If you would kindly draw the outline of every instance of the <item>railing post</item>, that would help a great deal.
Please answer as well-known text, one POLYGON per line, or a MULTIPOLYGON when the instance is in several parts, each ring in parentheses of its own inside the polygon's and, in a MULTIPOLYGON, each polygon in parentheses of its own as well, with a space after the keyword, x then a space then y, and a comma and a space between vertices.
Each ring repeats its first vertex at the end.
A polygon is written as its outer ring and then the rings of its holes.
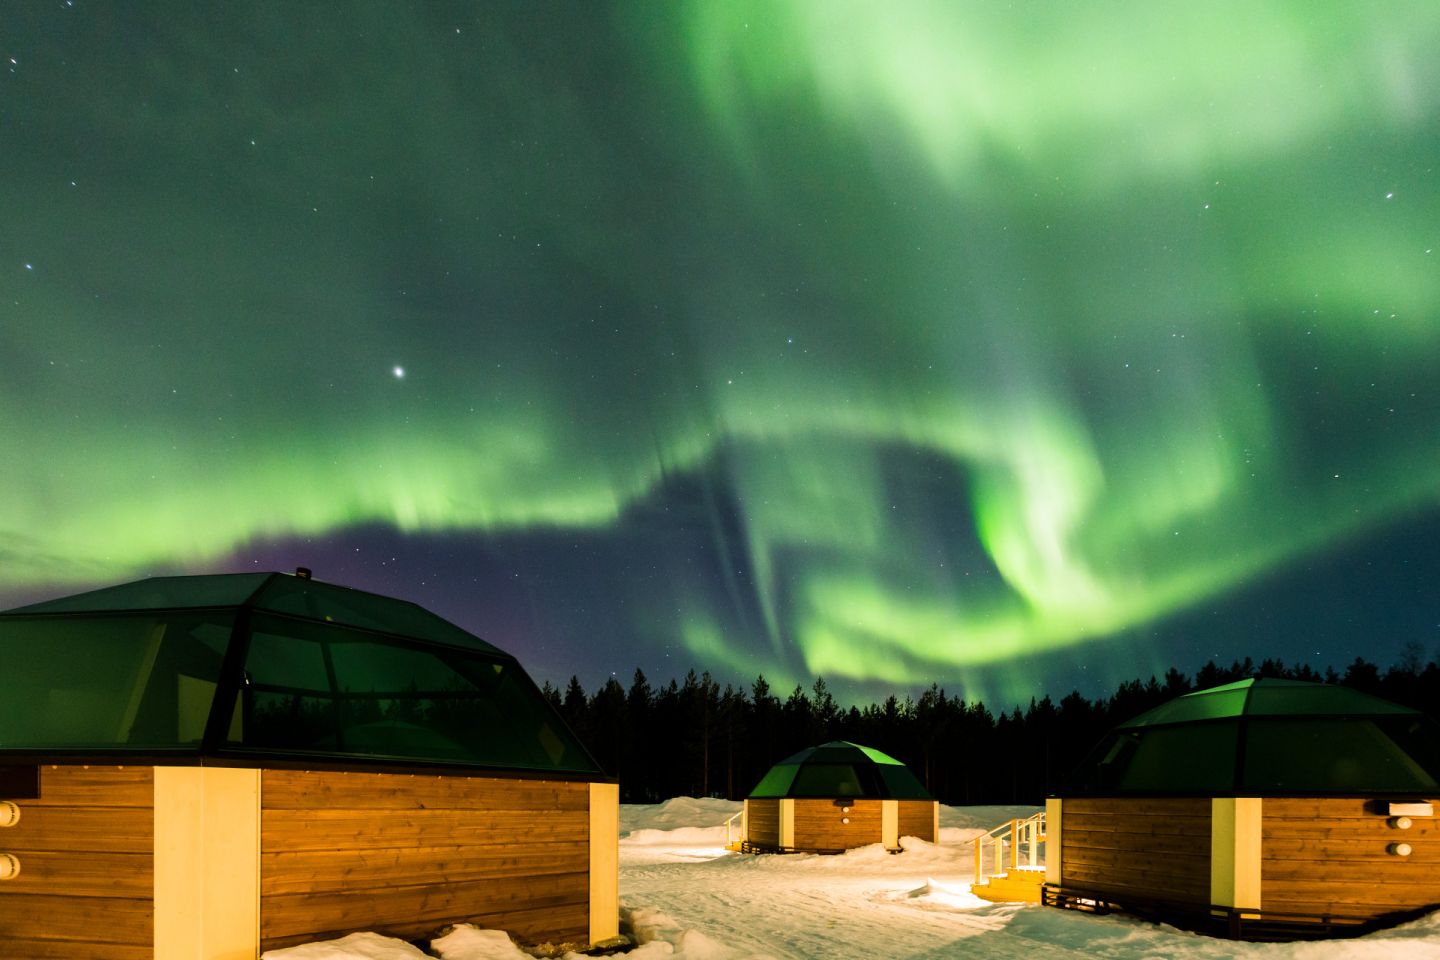
POLYGON ((1018 867, 1018 858, 1019 846, 1018 842, 1019 826, 1019 819, 1012 819, 1011 823, 1010 838, 1011 847, 1010 856, 1010 867, 1012 871, 1018 867))

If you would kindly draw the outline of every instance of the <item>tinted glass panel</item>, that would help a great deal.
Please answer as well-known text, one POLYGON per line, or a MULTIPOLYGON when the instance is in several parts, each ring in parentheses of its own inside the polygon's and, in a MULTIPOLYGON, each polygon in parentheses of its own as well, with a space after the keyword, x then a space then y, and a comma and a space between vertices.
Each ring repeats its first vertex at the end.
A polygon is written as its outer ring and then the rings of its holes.
POLYGON ((1387 717, 1374 720, 1375 726, 1387 736, 1417 764, 1431 781, 1440 782, 1440 724, 1428 716, 1418 714, 1406 717, 1387 717))
POLYGON ((1182 696, 1150 711, 1121 726, 1132 727, 1234 717, 1242 713, 1249 690, 1249 685, 1242 687, 1226 687, 1203 693, 1182 696))
POLYGON ((1434 742, 1418 734, 1418 721, 1401 721, 1396 733, 1404 738, 1411 726, 1417 730, 1413 745, 1433 755, 1413 757, 1374 721, 1367 719, 1313 719, 1299 721, 1254 719, 1248 725, 1244 778, 1245 789, 1266 792, 1303 792, 1364 793, 1435 791, 1437 784, 1436 776, 1422 764, 1426 758, 1433 764, 1434 742))
POLYGON ((1342 715, 1411 714, 1416 712, 1365 693, 1336 685, 1298 684, 1292 685, 1256 684, 1247 709, 1249 715, 1342 715))
POLYGON ((276 633, 262 627, 253 627, 254 622, 264 623, 263 617, 252 620, 252 629, 245 669, 246 682, 265 689, 283 687, 292 692, 328 695, 333 687, 325 657, 325 649, 320 643, 296 643, 293 635, 276 633))
POLYGON ((869 747, 861 746, 857 748, 876 763, 890 765, 901 765, 900 761, 878 750, 869 747))
POLYGON ((811 764, 800 767, 789 794, 798 797, 874 797, 880 794, 872 767, 858 767, 847 764, 811 764))
POLYGON ((780 763, 771 768, 752 792, 750 796, 758 798, 781 797, 787 796, 790 788, 799 769, 798 765, 792 764, 780 763))
POLYGON ((1232 721, 1189 726, 1117 731, 1098 748, 1087 768, 1077 776, 1078 786, 1087 792, 1196 793, 1224 795, 1233 791, 1237 723, 1232 721))
POLYGON ((887 764, 876 768, 879 775, 884 783, 886 790, 883 795, 893 799, 933 799, 918 778, 905 766, 887 764))
POLYGON ((288 576, 276 576, 258 597, 255 605, 261 609, 387 633, 497 652, 497 649, 456 626, 412 603, 329 584, 288 576))
POLYGON ((152 616, 26 618, 0 619, 0 705, 0 748, 170 748, 198 746, 208 718, 223 655, 231 634, 231 616, 167 616, 162 619, 152 616))
POLYGON ((160 577, 110 587, 27 606, 14 611, 30 613, 178 609, 200 607, 233 606, 244 603, 271 574, 257 573, 191 577, 160 577))
POLYGON ((855 747, 847 743, 836 742, 817 746, 811 749, 806 756, 806 762, 828 764, 842 764, 853 763, 861 760, 860 751, 855 747))
POLYGON ((234 740, 236 746, 272 751, 593 773, 598 771, 537 690, 512 661, 481 653, 386 640, 338 627, 255 614, 241 702, 243 724, 234 740))

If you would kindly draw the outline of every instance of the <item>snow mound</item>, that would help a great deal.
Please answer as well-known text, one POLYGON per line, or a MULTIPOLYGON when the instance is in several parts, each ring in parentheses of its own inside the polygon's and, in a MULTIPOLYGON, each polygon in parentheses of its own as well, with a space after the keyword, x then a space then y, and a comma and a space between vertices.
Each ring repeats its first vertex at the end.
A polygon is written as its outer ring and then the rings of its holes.
POLYGON ((427 955, 405 941, 366 932, 352 934, 333 940, 308 943, 292 947, 266 951, 260 960, 428 960, 427 955))
POLYGON ((696 930, 688 929, 673 935, 673 940, 653 940, 642 944, 626 954, 627 960, 653 960, 664 957, 679 960, 734 960, 739 956, 735 951, 720 944, 696 930))
POLYGON ((976 836, 1012 819, 1025 819, 1043 811, 1044 807, 1021 805, 997 805, 960 807, 943 805, 939 806, 940 822, 943 838, 947 828, 961 828, 977 831, 976 836))
POLYGON ((967 906, 980 900, 971 894, 968 886, 963 888, 954 884, 945 884, 938 882, 932 878, 928 878, 925 884, 904 894, 904 899, 939 898, 959 901, 963 897, 963 904, 967 906))
POLYGON ((621 836, 640 830, 672 830, 682 828, 723 826, 725 820, 743 809, 743 802, 711 798, 675 797, 658 804, 621 804, 619 815, 621 836))
POLYGON ((1016 819, 1026 819, 1042 811, 1042 807, 1029 806, 1001 805, 966 807, 955 807, 940 805, 940 843, 956 845, 966 844, 996 827, 1016 819))
POLYGON ((954 845, 967 844, 971 841, 985 834, 989 828, 979 828, 949 827, 941 826, 940 831, 940 843, 954 845))
POLYGON ((636 948, 624 955, 627 960, 658 960, 663 957, 678 960, 769 960, 770 955, 744 952, 719 942, 696 929, 683 927, 667 914, 655 908, 622 909, 623 923, 629 926, 638 944, 636 948))
POLYGON ((727 833, 723 827, 687 827, 665 830, 650 828, 636 829, 625 836, 621 843, 633 846, 663 846, 686 845, 723 847, 727 833))
POLYGON ((519 949, 505 932, 499 930, 481 929, 469 924, 457 925, 450 933, 431 941, 431 949, 444 960, 534 960, 531 956, 519 949))

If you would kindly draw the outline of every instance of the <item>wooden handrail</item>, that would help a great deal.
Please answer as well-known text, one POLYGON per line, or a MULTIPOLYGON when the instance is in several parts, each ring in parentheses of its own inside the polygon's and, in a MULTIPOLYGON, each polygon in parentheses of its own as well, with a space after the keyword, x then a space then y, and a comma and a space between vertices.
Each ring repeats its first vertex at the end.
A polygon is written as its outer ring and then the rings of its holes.
POLYGON ((725 820, 726 835, 726 847, 730 848, 732 844, 731 833, 731 826, 734 821, 743 815, 744 811, 743 809, 725 820))
POLYGON ((1027 848, 1027 867, 1034 868, 1040 864, 1038 846, 1046 840, 1045 815, 1043 811, 1025 819, 1016 818, 998 825, 972 841, 975 846, 974 882, 978 884, 992 876, 1003 875, 1006 871, 1001 867, 1005 843, 1009 844, 1009 870, 1017 870, 1020 866, 1020 848, 1023 843, 1027 848), (993 869, 987 874, 984 868, 984 846, 987 842, 991 847, 993 869))

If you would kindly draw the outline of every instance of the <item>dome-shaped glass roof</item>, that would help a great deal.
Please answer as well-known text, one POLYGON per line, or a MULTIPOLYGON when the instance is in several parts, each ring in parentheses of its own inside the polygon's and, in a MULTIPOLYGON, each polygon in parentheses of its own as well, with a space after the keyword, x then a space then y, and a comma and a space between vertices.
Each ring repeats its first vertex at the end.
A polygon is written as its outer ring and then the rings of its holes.
POLYGON ((503 654, 497 648, 411 602, 314 580, 307 576, 260 572, 256 573, 156 577, 64 597, 6 611, 0 616, 70 613, 107 613, 240 607, 339 624, 357 628, 503 654))
POLYGON ((1419 713, 1413 710, 1344 686, 1268 678, 1253 678, 1186 694, 1136 717, 1120 726, 1128 728, 1244 716, 1377 716, 1419 713))
POLYGON ((283 573, 153 578, 0 612, 0 753, 12 756, 145 754, 367 763, 416 763, 596 775, 601 770, 512 656, 413 603, 283 573))
POLYGON ((1178 794, 1217 796, 1430 794, 1440 788, 1440 733, 1434 721, 1417 711, 1339 685, 1257 678, 1186 694, 1116 727, 1081 764, 1068 792, 1081 795, 1178 794))
POLYGON ((790 798, 814 798, 933 799, 918 780, 904 764, 878 750, 845 741, 833 741, 803 750, 775 764, 750 794, 749 799, 790 798))

